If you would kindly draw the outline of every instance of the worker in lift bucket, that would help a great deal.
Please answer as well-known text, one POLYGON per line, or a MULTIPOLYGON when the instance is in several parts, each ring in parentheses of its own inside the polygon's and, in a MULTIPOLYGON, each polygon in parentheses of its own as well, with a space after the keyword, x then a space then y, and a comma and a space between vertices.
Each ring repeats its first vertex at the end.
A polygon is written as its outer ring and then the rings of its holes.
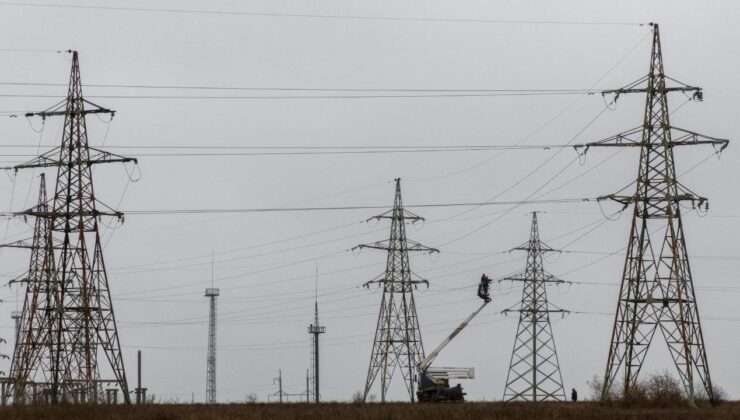
POLYGON ((492 281, 486 274, 482 274, 481 280, 478 289, 478 296, 482 299, 487 303, 491 301, 489 289, 492 281))

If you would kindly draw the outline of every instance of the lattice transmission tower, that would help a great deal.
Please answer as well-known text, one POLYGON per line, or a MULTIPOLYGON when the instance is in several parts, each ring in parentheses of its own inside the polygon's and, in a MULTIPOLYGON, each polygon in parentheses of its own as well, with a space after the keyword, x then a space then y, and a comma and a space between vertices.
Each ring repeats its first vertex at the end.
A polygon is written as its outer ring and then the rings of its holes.
POLYGON ((585 145, 589 147, 634 147, 640 150, 640 164, 637 180, 622 190, 635 186, 635 192, 631 195, 611 194, 601 198, 613 200, 626 206, 634 205, 630 232, 617 308, 602 390, 602 398, 607 398, 620 368, 623 367, 623 396, 628 397, 637 380, 649 347, 658 329, 665 340, 689 400, 693 404, 697 377, 710 399, 714 397, 681 217, 683 202, 698 210, 709 208, 706 198, 697 195, 677 181, 673 149, 678 146, 706 144, 712 145, 718 153, 728 145, 728 140, 709 137, 670 125, 667 93, 674 92, 693 94, 693 99, 702 100, 702 88, 685 85, 665 75, 658 24, 651 24, 653 33, 652 50, 648 75, 624 88, 605 92, 605 94, 644 93, 646 97, 643 125, 612 137, 585 145), (666 80, 672 81, 676 86, 667 87, 666 80))
POLYGON ((21 331, 23 338, 19 340, 14 353, 12 394, 16 403, 22 402, 29 391, 36 390, 52 403, 71 402, 79 403, 103 401, 103 385, 110 387, 106 391, 110 396, 119 390, 127 404, 130 399, 98 228, 98 220, 104 217, 124 218, 122 213, 111 209, 97 200, 93 187, 92 166, 105 163, 136 163, 135 159, 115 155, 89 146, 86 124, 87 114, 113 114, 115 112, 97 105, 83 98, 78 55, 77 51, 72 51, 72 67, 66 99, 42 112, 28 113, 27 117, 64 117, 63 133, 61 145, 24 164, 15 166, 15 170, 30 168, 57 168, 56 186, 52 200, 15 215, 38 217, 37 221, 25 302, 36 302, 23 308, 21 331), (105 357, 111 372, 101 372, 99 359, 105 357))
MULTIPOLYGON (((26 285, 23 307, 19 317, 15 317, 16 327, 14 350, 9 377, 11 381, 10 394, 15 404, 38 401, 40 389, 36 383, 49 384, 48 363, 45 370, 40 363, 31 363, 34 357, 40 357, 40 354, 34 355, 34 351, 43 351, 38 346, 49 342, 48 332, 53 326, 51 322, 52 318, 46 312, 32 309, 45 306, 47 301, 56 301, 58 285, 53 276, 55 266, 53 250, 51 246, 51 232, 48 218, 37 217, 34 224, 34 229, 31 241, 23 240, 1 245, 1 247, 30 249, 31 255, 28 272, 10 282, 26 285)), ((45 174, 41 174, 38 199, 35 210, 39 212, 49 212, 46 187, 45 174)))
POLYGON ((528 401, 564 401, 566 397, 559 365, 555 342, 551 327, 550 313, 568 313, 548 302, 547 289, 548 284, 559 284, 563 281, 544 271, 543 262, 543 255, 553 252, 558 252, 540 240, 537 213, 533 212, 529 241, 511 250, 527 252, 525 271, 501 280, 523 283, 522 299, 518 309, 508 309, 503 312, 519 312, 519 321, 503 397, 507 401, 517 400, 528 401))
POLYGON ((429 284, 425 279, 413 278, 409 263, 408 252, 439 252, 437 250, 407 239, 405 225, 425 220, 403 208, 401 192, 401 181, 399 177, 395 182, 395 195, 393 209, 367 220, 389 219, 391 223, 390 239, 356 247, 387 251, 387 261, 385 273, 380 275, 377 279, 365 283, 366 288, 374 282, 384 289, 363 397, 366 401, 376 379, 380 375, 380 386, 381 402, 385 402, 388 388, 396 369, 400 370, 411 401, 415 401, 416 366, 425 356, 413 292, 419 283, 429 284))

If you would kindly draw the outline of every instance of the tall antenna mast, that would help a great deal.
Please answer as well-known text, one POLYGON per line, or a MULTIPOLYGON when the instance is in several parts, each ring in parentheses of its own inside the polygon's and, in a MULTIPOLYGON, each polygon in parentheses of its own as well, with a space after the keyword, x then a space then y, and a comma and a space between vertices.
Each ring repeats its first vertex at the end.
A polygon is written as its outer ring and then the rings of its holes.
MULTIPOLYGON (((211 287, 205 290, 205 297, 209 298, 210 307, 209 316, 209 324, 208 341, 207 364, 206 391, 206 404, 214 404, 217 402, 216 395, 216 319, 217 315, 216 310, 216 299, 220 293, 218 288, 211 287)), ((213 287, 214 281, 214 268, 215 262, 214 257, 215 253, 212 249, 212 263, 211 282, 213 287)))
POLYGON ((312 335, 311 360, 312 388, 313 386, 312 393, 314 397, 314 403, 320 403, 320 391, 319 382, 320 376, 319 363, 320 359, 319 348, 319 336, 326 332, 326 328, 319 325, 318 300, 318 265, 317 263, 315 274, 315 310, 314 323, 308 326, 308 333, 312 335))

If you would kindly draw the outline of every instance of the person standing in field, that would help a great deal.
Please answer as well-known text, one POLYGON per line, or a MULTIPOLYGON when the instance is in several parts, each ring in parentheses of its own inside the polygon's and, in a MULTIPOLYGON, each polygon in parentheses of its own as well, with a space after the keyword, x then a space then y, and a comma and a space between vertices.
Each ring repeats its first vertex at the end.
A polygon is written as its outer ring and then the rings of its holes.
POLYGON ((571 397, 572 402, 577 402, 578 398, 578 395, 576 390, 574 389, 576 388, 572 388, 571 397))

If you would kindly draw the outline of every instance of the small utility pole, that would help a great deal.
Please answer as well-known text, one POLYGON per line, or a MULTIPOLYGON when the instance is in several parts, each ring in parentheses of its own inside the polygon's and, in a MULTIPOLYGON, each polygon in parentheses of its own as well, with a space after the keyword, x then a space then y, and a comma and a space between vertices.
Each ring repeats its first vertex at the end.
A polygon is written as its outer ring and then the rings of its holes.
POLYGON ((137 387, 135 391, 136 399, 136 404, 140 404, 142 403, 141 398, 141 387, 142 373, 141 368, 142 370, 141 361, 142 363, 141 356, 141 350, 137 350, 137 387))
POLYGON ((273 382, 274 384, 276 380, 277 381, 279 389, 278 391, 279 401, 282 405, 283 401, 283 396, 282 377, 282 372, 280 368, 278 378, 274 378, 273 382))
POLYGON ((14 323, 15 340, 14 345, 17 346, 19 334, 21 328, 21 324, 22 312, 18 311, 12 311, 11 314, 11 318, 13 319, 14 323))
POLYGON ((138 375, 137 382, 137 387, 135 391, 136 399, 136 404, 146 404, 146 390, 148 389, 142 387, 142 357, 141 350, 138 350, 137 355, 137 371, 138 375))

